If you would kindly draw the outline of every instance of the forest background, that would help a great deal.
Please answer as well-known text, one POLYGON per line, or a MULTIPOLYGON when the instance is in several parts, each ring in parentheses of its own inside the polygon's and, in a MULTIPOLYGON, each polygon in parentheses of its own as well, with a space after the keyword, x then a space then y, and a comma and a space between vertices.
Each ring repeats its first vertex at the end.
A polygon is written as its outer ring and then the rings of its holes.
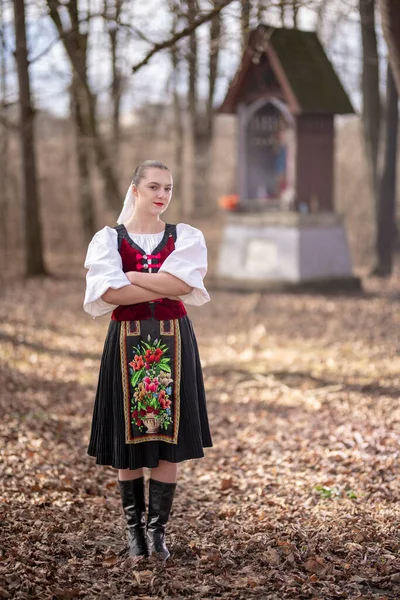
MULTIPOLYGON (((15 22, 26 21, 32 105, 25 86, 19 96, 17 67, 21 44, 15 45, 14 9, 25 5, 2 0, 0 7, 1 50, 0 162, 1 196, 1 279, 42 272, 79 269, 88 240, 101 225, 114 223, 136 164, 150 156, 167 162, 174 174, 174 199, 167 217, 170 221, 188 220, 208 230, 212 274, 225 215, 218 205, 219 196, 236 193, 236 117, 218 114, 218 107, 237 68, 250 30, 260 22, 316 30, 359 114, 336 120, 335 194, 337 211, 345 217, 354 265, 386 273, 392 271, 391 257, 396 241, 395 183, 392 173, 383 201, 379 201, 381 173, 385 171, 386 126, 385 103, 387 87, 387 48, 382 32, 380 15, 372 1, 334 0, 237 2, 133 2, 115 1, 25 2, 26 15, 20 15, 15 22), (379 253, 378 222, 389 247, 379 253), (35 137, 29 150, 21 151, 21 140, 35 137), (19 99, 23 108, 24 122, 19 122, 19 99), (25 151, 31 159, 28 167, 22 162, 25 151), (380 205, 387 215, 386 221, 379 216, 380 205), (148 52, 152 57, 141 65, 148 52)), ((387 128, 393 134, 397 127, 394 121, 387 128)), ((389 157, 396 164, 396 148, 389 157)))

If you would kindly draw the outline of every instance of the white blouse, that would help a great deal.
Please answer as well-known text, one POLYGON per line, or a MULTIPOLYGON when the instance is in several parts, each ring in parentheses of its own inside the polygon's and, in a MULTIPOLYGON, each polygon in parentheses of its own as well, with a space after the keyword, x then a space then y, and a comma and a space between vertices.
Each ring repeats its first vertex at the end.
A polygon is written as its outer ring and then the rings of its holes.
MULTIPOLYGON (((109 288, 118 289, 131 284, 122 269, 122 260, 118 250, 118 232, 113 228, 107 226, 95 234, 89 245, 84 265, 88 270, 86 278, 86 290, 84 302, 84 310, 94 318, 111 312, 117 306, 105 302, 101 297, 109 288)), ((180 296, 181 300, 187 304, 199 306, 209 301, 210 297, 203 283, 203 279, 207 271, 207 249, 202 231, 181 222, 177 227, 177 238, 173 252, 165 260, 157 272, 168 272, 188 284, 193 290, 188 294, 180 296)), ((149 255, 159 244, 164 236, 164 232, 156 234, 129 234, 133 241, 149 255)))

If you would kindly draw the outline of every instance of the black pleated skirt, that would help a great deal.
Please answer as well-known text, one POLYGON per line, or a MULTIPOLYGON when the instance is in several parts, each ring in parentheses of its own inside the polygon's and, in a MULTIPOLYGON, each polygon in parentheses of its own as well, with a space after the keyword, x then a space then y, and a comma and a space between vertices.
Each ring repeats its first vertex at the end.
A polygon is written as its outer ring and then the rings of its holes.
POLYGON ((96 459, 96 464, 109 465, 118 469, 137 469, 143 467, 156 468, 160 460, 176 463, 191 459, 204 457, 203 448, 212 446, 206 406, 206 400, 202 373, 197 343, 190 319, 185 316, 178 320, 181 340, 180 412, 177 444, 160 441, 149 441, 133 444, 125 442, 125 428, 124 405, 120 352, 120 340, 121 322, 111 320, 104 346, 94 407, 88 454, 96 459))

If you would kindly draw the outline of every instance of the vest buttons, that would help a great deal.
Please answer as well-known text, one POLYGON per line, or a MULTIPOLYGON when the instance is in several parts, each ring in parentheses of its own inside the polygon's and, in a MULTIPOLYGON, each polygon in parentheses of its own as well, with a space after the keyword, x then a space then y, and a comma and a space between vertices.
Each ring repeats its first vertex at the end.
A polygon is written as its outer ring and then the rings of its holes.
POLYGON ((142 259, 143 257, 143 259, 147 259, 147 255, 145 255, 147 254, 143 255, 142 259))
POLYGON ((149 266, 146 262, 143 266, 144 269, 148 269, 149 267, 149 266))

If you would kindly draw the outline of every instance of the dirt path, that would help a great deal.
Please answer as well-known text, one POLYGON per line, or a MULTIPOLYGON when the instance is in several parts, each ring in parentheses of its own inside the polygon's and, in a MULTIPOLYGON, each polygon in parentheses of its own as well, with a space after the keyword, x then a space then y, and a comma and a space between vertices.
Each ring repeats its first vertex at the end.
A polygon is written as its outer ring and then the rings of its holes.
POLYGON ((51 600, 92 599, 130 600, 137 598, 248 599, 308 599, 359 598, 400 599, 399 471, 400 413, 400 278, 388 283, 366 282, 367 293, 359 297, 330 297, 286 294, 258 295, 213 294, 213 303, 190 312, 198 335, 206 380, 214 446, 203 460, 183 464, 168 534, 173 557, 167 566, 143 560, 133 564, 124 554, 124 533, 115 474, 111 468, 99 468, 85 455, 98 365, 108 319, 92 321, 81 309, 83 282, 47 280, 11 285, 0 300, 0 405, 1 409, 0 598, 51 600))

